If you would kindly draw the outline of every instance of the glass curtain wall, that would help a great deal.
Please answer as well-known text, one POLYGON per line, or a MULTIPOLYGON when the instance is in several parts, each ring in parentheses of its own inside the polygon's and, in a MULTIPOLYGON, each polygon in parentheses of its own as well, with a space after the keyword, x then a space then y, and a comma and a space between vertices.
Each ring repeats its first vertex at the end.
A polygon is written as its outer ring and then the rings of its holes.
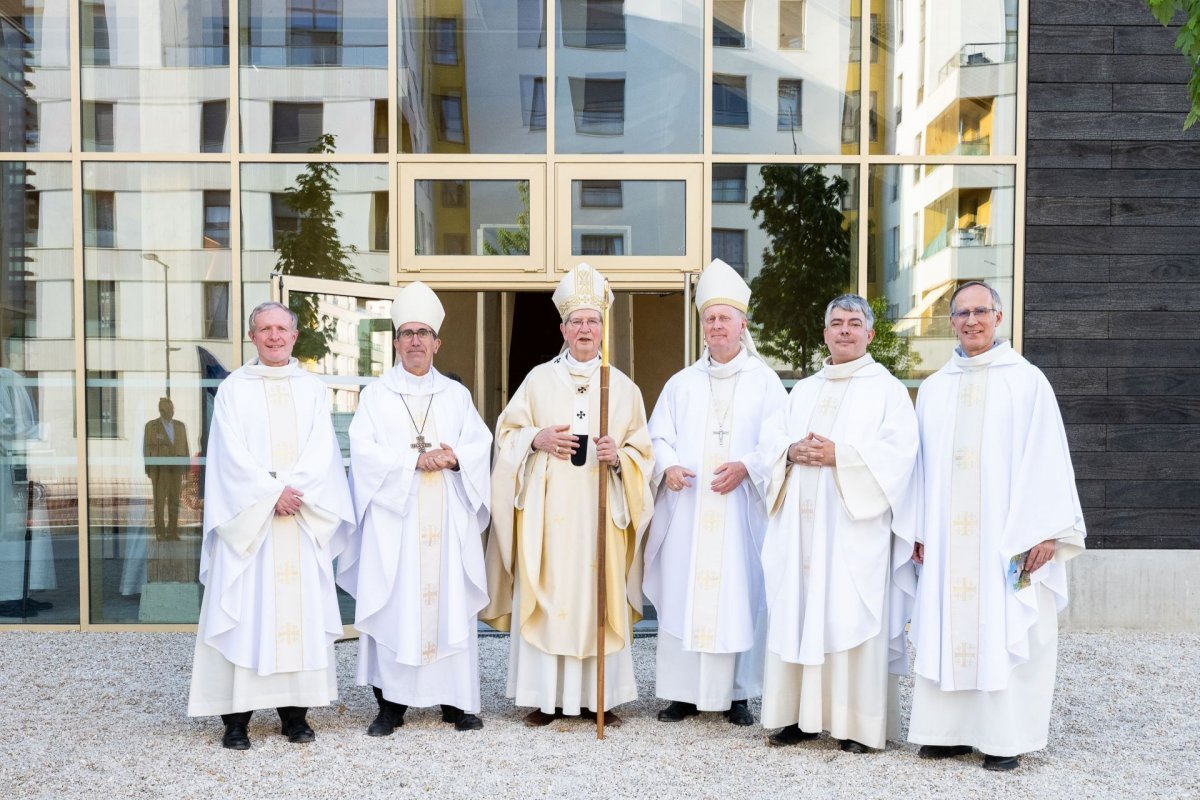
MULTIPOLYGON (((911 387, 944 363, 952 348, 947 298, 962 281, 984 278, 998 287, 1007 308, 1003 336, 1017 332, 1023 178, 1018 0, 683 0, 668 3, 586 0, 33 0, 0 5, 0 441, 0 625, 191 624, 199 606, 198 564, 207 432, 215 388, 252 350, 245 339, 245 312, 270 296, 271 273, 378 284, 441 279, 470 300, 479 287, 545 290, 577 259, 600 259, 616 283, 653 291, 678 291, 683 276, 718 256, 763 288, 782 270, 800 274, 822 296, 852 289, 869 296, 902 357, 891 365, 911 387), (787 241, 811 233, 821 245, 797 257, 787 241)), ((308 367, 345 380, 329 384, 342 423, 354 412, 357 385, 385 366, 376 342, 384 329, 356 324, 364 309, 308 295, 313 320, 298 351, 308 367)), ((807 365, 779 363, 779 371, 797 376, 807 365)))

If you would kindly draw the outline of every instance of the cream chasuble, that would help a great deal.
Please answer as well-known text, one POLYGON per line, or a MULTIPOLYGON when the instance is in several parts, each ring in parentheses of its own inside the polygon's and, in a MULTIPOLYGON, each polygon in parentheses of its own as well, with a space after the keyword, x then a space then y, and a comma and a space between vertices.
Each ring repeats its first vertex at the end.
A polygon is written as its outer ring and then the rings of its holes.
MULTIPOLYGON (((513 656, 510 662, 510 695, 515 693, 518 704, 550 708, 594 707, 594 690, 585 677, 575 685, 575 697, 569 697, 534 653, 559 657, 560 664, 596 656, 596 589, 595 538, 598 503, 596 485, 598 470, 593 439, 599 432, 599 360, 578 365, 565 353, 550 362, 533 368, 497 422, 496 464, 492 477, 492 525, 487 544, 489 606, 479 616, 499 630, 513 630, 513 656), (530 448, 541 428, 565 424, 588 435, 585 464, 581 467, 530 448)), ((653 463, 640 392, 627 377, 614 368, 610 373, 609 434, 617 442, 621 473, 609 472, 606 569, 608 603, 605 653, 620 653, 633 674, 628 650, 632 617, 640 616, 642 600, 638 550, 652 511, 649 482, 653 463)))
POLYGON ((909 507, 897 520, 924 539, 924 556, 911 626, 917 673, 909 740, 923 744, 968 744, 994 756, 1014 755, 1045 747, 1055 670, 1056 615, 1068 602, 1065 562, 1082 551, 1085 532, 1066 437, 1054 395, 1044 375, 1004 342, 971 359, 957 354, 921 386, 916 407, 921 426, 921 450, 909 507), (1009 570, 1012 563, 1022 564, 1027 550, 1047 539, 1058 540, 1054 558, 1023 582, 1009 570))
POLYGON ((360 632, 357 682, 379 687, 388 700, 412 706, 448 704, 476 714, 480 706, 475 614, 487 603, 481 534, 488 520, 488 474, 491 439, 465 387, 432 369, 423 376, 410 375, 398 364, 364 390, 350 428, 352 488, 360 529, 338 563, 338 583, 357 599, 355 625, 360 632), (459 470, 417 470, 416 465, 424 441, 428 450, 446 442, 458 458, 459 470))
POLYGON ((274 706, 312 706, 328 704, 337 695, 332 645, 342 630, 331 565, 353 528, 353 509, 330 416, 326 387, 293 361, 286 367, 270 368, 252 362, 231 374, 218 391, 208 452, 203 543, 200 578, 206 587, 199 622, 189 710, 191 716, 230 713, 274 706), (273 506, 286 485, 303 492, 302 508, 294 516, 276 516, 273 506))

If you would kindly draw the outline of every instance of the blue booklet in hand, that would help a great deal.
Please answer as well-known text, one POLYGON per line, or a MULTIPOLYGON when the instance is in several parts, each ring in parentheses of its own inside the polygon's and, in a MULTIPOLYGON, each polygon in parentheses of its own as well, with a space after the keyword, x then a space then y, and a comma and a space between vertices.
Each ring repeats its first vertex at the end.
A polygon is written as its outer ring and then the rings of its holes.
POLYGON ((1012 557, 1008 566, 1007 575, 1008 584, 1014 591, 1018 591, 1031 585, 1030 573, 1025 568, 1025 563, 1030 551, 1025 551, 1012 557))

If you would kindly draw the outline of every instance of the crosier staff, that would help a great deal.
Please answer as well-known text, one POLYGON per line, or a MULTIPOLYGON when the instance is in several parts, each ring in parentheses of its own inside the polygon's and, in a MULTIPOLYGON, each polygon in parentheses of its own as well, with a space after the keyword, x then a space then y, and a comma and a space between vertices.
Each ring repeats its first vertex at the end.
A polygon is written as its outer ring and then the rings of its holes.
MULTIPOLYGON (((607 462, 599 462, 598 478, 597 553, 597 711, 597 739, 604 739, 605 697, 604 683, 605 677, 605 633, 607 612, 606 561, 607 501, 607 485, 609 466, 607 462)), ((605 280, 603 296, 606 300, 601 316, 603 329, 600 372, 599 437, 604 438, 608 433, 609 359, 609 312, 612 305, 606 301, 609 296, 609 285, 605 280)))

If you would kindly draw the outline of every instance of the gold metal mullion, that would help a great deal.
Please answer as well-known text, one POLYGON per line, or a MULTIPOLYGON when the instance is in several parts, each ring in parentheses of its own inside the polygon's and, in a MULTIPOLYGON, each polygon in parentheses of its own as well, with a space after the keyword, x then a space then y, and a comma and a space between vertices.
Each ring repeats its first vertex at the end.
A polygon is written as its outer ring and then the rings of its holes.
POLYGON ((242 251, 241 177, 240 88, 241 0, 230 0, 229 8, 231 33, 229 45, 229 150, 227 158, 230 166, 230 200, 231 232, 230 313, 231 365, 242 364, 242 342, 244 337, 243 256, 242 251))
POLYGON ((1012 346, 1020 352, 1023 348, 1025 249, 1026 178, 1027 96, 1028 64, 1028 26, 1029 0, 1021 0, 1018 4, 1017 82, 1016 93, 1016 124, 1014 148, 1016 155, 1014 182, 1013 297, 1010 311, 1012 323, 1012 346))
POLYGON ((543 232, 545 253, 545 273, 547 280, 553 280, 558 267, 556 259, 557 252, 556 241, 563 232, 570 240, 570 215, 564 220, 559 218, 558 207, 558 157, 556 153, 557 115, 557 82, 556 37, 557 13, 556 0, 544 0, 546 36, 546 154, 544 160, 544 206, 542 210, 545 227, 543 232), (567 230, 559 231, 565 225, 567 230))
POLYGON ((404 223, 400 216, 399 191, 399 156, 400 144, 399 129, 399 85, 398 58, 399 36, 398 31, 399 19, 398 4, 389 1, 387 15, 388 30, 387 35, 388 48, 387 63, 388 74, 386 79, 388 108, 387 113, 387 144, 388 228, 388 279, 389 283, 398 285, 401 281, 400 263, 401 259, 399 228, 404 223))
POLYGON ((68 9, 69 25, 71 133, 72 237, 73 295, 74 370, 76 449, 76 482, 78 547, 79 627, 84 630, 90 627, 92 606, 90 572, 90 527, 87 510, 89 473, 87 455, 86 376, 86 328, 84 316, 84 248, 81 111, 82 105, 81 88, 80 3, 70 3, 68 9))

